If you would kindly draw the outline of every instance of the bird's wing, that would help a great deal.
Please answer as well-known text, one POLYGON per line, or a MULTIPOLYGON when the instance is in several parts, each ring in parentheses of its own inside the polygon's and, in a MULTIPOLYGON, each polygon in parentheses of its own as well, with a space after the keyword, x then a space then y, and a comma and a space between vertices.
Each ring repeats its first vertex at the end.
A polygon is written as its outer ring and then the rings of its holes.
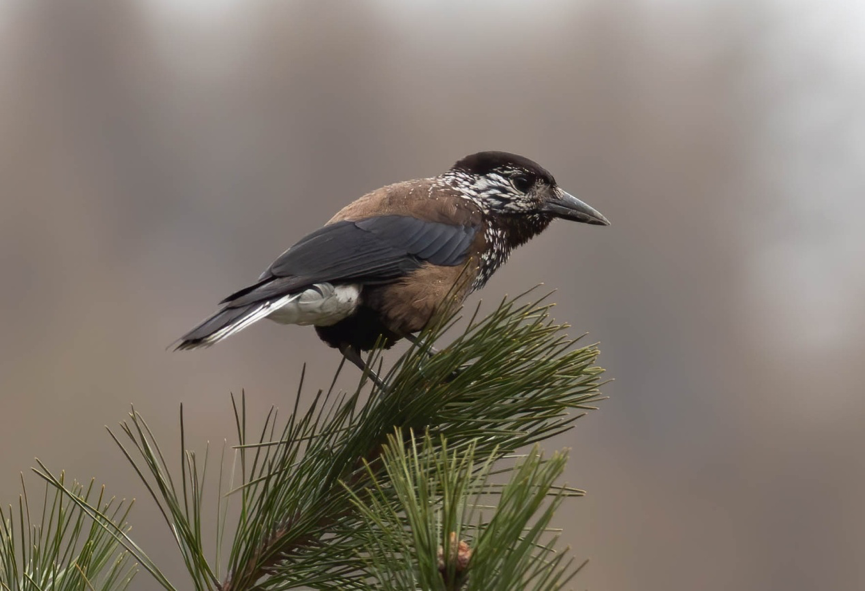
POLYGON ((305 237, 281 255, 262 275, 258 283, 234 294, 222 301, 231 307, 242 306, 284 295, 310 286, 316 283, 332 282, 377 283, 389 281, 405 275, 426 263, 442 266, 455 266, 463 263, 477 230, 475 226, 455 225, 427 221, 407 216, 389 215, 354 221, 342 221, 328 225, 305 237))

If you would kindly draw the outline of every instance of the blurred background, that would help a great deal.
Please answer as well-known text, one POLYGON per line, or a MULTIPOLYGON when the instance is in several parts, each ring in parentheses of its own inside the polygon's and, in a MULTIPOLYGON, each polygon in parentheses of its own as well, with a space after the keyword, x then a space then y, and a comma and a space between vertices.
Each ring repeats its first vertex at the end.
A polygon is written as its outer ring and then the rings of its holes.
MULTIPOLYGON (((577 589, 865 589, 865 489, 862 358, 865 353, 865 4, 841 0, 646 0, 555 2, 308 2, 232 0, 0 0, 0 501, 14 504, 19 491, 17 472, 30 470, 34 456, 80 480, 96 476, 116 496, 141 498, 132 518, 138 541, 184 587, 183 567, 134 474, 100 426, 118 424, 133 403, 170 450, 177 445, 177 407, 183 401, 189 423, 187 441, 199 448, 234 436, 229 393, 245 390, 256 421, 274 404, 287 411, 303 362, 309 363, 308 395, 328 382, 340 359, 307 329, 261 323, 211 350, 172 354, 165 346, 212 311, 219 299, 254 279, 274 257, 353 198, 389 182, 437 174, 468 153, 492 148, 525 154, 551 170, 561 185, 610 217, 610 229, 560 223, 514 255, 480 295, 490 305, 540 282, 558 289, 556 316, 602 344, 601 364, 616 381, 603 389, 611 399, 546 448, 572 447, 567 483, 589 491, 559 514, 565 540, 577 557, 592 560, 574 583, 577 589)), ((153 588, 147 575, 140 574, 135 589, 153 588)))

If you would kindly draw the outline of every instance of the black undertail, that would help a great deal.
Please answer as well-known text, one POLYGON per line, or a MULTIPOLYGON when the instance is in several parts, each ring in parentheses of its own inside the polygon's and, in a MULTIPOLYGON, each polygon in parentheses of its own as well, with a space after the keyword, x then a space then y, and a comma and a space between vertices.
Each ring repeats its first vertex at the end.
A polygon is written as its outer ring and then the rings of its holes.
POLYGON ((331 347, 338 348, 343 344, 347 344, 359 351, 365 351, 373 349, 381 338, 381 345, 385 348, 390 348, 402 337, 388 328, 380 321, 380 314, 362 304, 353 315, 331 326, 315 326, 316 331, 319 337, 331 347))

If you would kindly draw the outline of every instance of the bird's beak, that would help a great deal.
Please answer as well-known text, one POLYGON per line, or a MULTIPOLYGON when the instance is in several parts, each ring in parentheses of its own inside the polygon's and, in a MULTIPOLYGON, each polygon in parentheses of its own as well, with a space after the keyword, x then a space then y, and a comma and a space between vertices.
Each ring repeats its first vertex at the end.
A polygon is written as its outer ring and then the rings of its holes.
POLYGON ((610 223, 605 216, 587 204, 568 193, 560 188, 556 188, 554 192, 554 197, 543 205, 543 210, 555 217, 563 219, 596 225, 610 226, 610 223))

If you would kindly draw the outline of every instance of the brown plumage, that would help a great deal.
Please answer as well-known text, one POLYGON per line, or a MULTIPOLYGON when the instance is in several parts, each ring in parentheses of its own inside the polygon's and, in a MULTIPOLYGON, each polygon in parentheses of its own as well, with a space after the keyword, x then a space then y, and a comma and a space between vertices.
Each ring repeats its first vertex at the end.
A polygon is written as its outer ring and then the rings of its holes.
MULTIPOLYGON (((426 262, 416 269, 390 283, 364 287, 363 306, 376 312, 374 322, 361 318, 360 322, 373 324, 370 328, 349 321, 330 326, 315 327, 324 342, 338 348, 343 341, 353 344, 360 350, 372 349, 379 335, 385 336, 384 346, 388 347, 401 337, 422 330, 430 320, 436 309, 441 307, 449 294, 460 302, 469 294, 478 266, 478 254, 486 249, 484 234, 476 231, 463 265, 441 266, 426 262)), ((424 221, 473 227, 479 227, 483 222, 483 214, 478 206, 456 195, 450 187, 438 185, 431 178, 393 184, 371 192, 345 207, 329 220, 328 225, 341 221, 356 221, 385 215, 408 216, 424 221)))
POLYGON ((265 317, 281 323, 314 325, 320 337, 362 367, 359 352, 372 348, 381 336, 387 346, 424 328, 449 295, 460 303, 474 289, 479 289, 508 256, 511 250, 545 229, 555 217, 606 226, 609 222, 597 211, 560 189, 551 174, 529 159, 502 152, 483 152, 462 159, 442 175, 390 185, 369 193, 340 210, 324 227, 304 238, 279 257, 254 284, 224 299, 222 309, 181 338, 178 349, 208 346, 265 317))

